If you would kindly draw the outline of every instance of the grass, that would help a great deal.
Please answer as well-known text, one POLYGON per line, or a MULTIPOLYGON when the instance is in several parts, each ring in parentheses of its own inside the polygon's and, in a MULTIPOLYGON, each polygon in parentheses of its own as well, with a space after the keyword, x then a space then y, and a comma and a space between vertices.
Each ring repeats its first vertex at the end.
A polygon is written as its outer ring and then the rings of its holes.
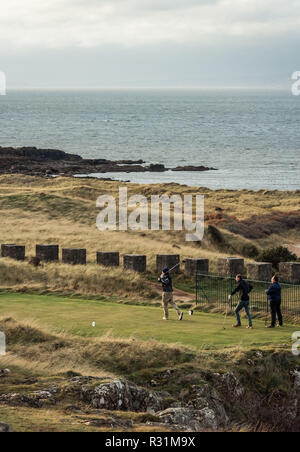
POLYGON ((191 318, 186 311, 184 322, 178 322, 175 312, 172 312, 168 322, 162 321, 162 309, 149 306, 130 306, 111 302, 110 300, 103 301, 91 300, 76 300, 50 295, 45 296, 22 294, 5 294, 0 295, 0 317, 12 317, 19 321, 32 321, 42 328, 46 328, 57 333, 65 333, 80 337, 96 338, 107 334, 124 338, 132 337, 146 341, 153 340, 171 344, 175 343, 200 350, 205 349, 219 349, 238 346, 245 347, 284 344, 290 344, 292 334, 295 330, 295 326, 286 326, 282 329, 266 330, 261 320, 255 320, 255 329, 251 331, 244 329, 235 330, 230 327, 234 318, 228 318, 226 324, 226 330, 222 330, 223 317, 217 314, 203 313, 197 313, 191 318), (92 326, 92 322, 96 322, 96 327, 92 326))
MULTIPOLYGON (((26 263, 19 263, 5 259, 0 261, 0 287, 18 290, 33 290, 58 292, 111 297, 115 296, 127 298, 154 299, 156 294, 151 286, 144 282, 144 277, 128 272, 123 272, 123 268, 108 270, 95 265, 97 251, 119 251, 122 259, 122 254, 146 254, 148 271, 146 279, 156 276, 156 254, 179 254, 183 258, 206 258, 210 260, 210 271, 217 272, 217 258, 231 255, 240 256, 246 246, 254 245, 258 248, 268 246, 275 241, 280 244, 299 242, 297 227, 289 232, 283 229, 282 235, 278 234, 259 240, 251 241, 238 234, 222 228, 218 215, 223 215, 238 227, 241 221, 249 219, 253 215, 257 215, 260 223, 263 215, 281 212, 292 212, 296 214, 299 209, 299 192, 251 191, 213 190, 169 184, 143 185, 108 182, 91 179, 81 179, 60 177, 53 179, 16 175, 0 176, 1 243, 16 243, 25 245, 27 257, 34 256, 36 243, 55 244, 65 248, 87 248, 87 266, 74 268, 66 265, 44 265, 36 270, 26 263), (111 194, 117 197, 119 185, 127 185, 129 196, 140 193, 148 197, 155 194, 205 194, 205 206, 206 224, 216 224, 225 238, 225 245, 221 247, 212 242, 206 233, 201 243, 190 243, 185 241, 185 233, 178 231, 125 231, 99 231, 96 226, 97 209, 96 200, 100 195, 111 194)), ((177 287, 188 291, 193 290, 193 281, 180 278, 176 283, 177 287)), ((246 257, 246 263, 251 260, 246 257)))
MULTIPOLYGON (((152 282, 156 280, 155 259, 156 253, 179 254, 183 257, 210 258, 210 270, 217 272, 217 258, 230 255, 240 256, 245 246, 268 247, 275 242, 280 244, 299 243, 299 228, 280 230, 292 212, 298 217, 300 192, 213 190, 169 184, 143 185, 70 178, 44 178, 15 175, 0 176, 1 243, 17 243, 26 245, 27 256, 34 255, 36 243, 57 244, 61 247, 78 247, 87 249, 87 266, 71 266, 60 264, 47 264, 34 268, 26 262, 17 262, 7 259, 0 259, 0 288, 10 290, 0 293, 0 331, 5 331, 8 345, 8 354, 0 359, 0 368, 11 368, 11 376, 0 379, 0 393, 13 392, 25 393, 44 388, 53 383, 64 386, 70 377, 70 371, 102 378, 124 377, 147 388, 153 378, 159 382, 158 390, 166 390, 178 400, 185 400, 186 395, 178 396, 190 385, 202 383, 203 372, 233 372, 240 377, 250 393, 255 395, 258 388, 268 399, 282 394, 287 386, 291 390, 290 373, 298 363, 290 351, 292 334, 297 327, 287 325, 281 330, 265 330, 263 321, 256 319, 254 331, 232 329, 233 317, 227 319, 226 330, 222 330, 223 316, 215 313, 197 313, 190 318, 185 310, 185 320, 179 323, 173 310, 169 322, 162 321, 162 309, 154 306, 159 302, 152 282), (219 248, 205 235, 202 243, 186 243, 184 233, 155 231, 137 232, 99 232, 96 226, 96 198, 104 194, 117 196, 120 185, 127 186, 129 195, 142 194, 148 197, 157 194, 205 194, 206 223, 219 227, 227 245, 219 248), (149 272, 145 275, 124 272, 122 268, 108 269, 95 265, 96 251, 118 251, 122 254, 146 254, 149 272), (268 221, 267 233, 259 240, 247 240, 245 233, 268 221), (174 372, 165 381, 159 376, 170 368, 174 372), (37 378, 38 383, 31 385, 23 382, 28 378, 37 378), (280 211, 280 219, 273 234, 273 216, 276 220, 280 211), (264 352, 263 360, 257 357, 257 349, 264 352), (257 224, 252 217, 257 214, 257 224)), ((67 397, 54 406, 37 409, 25 407, 0 406, 0 419, 9 423, 18 431, 109 431, 111 427, 94 427, 88 421, 89 417, 116 416, 133 419, 134 424, 131 431, 162 431, 162 427, 154 427, 141 424, 144 414, 128 413, 96 413, 87 405, 77 413, 66 411, 68 404, 82 403, 67 397)), ((193 280, 180 275, 175 280, 175 287, 194 293, 195 285, 193 280)))
MULTIPOLYGON (((76 413, 78 414, 67 413, 63 408, 47 409, 40 409, 17 407, 0 407, 0 418, 10 425, 13 425, 15 432, 61 432, 76 433, 83 432, 87 433, 92 432, 124 432, 129 430, 121 427, 109 427, 109 420, 106 426, 100 427, 96 427, 92 425, 93 420, 105 419, 110 418, 109 412, 102 414, 102 416, 85 413, 76 413)), ((134 422, 130 432, 166 432, 171 431, 166 427, 162 427, 148 426, 145 424, 140 425, 143 421, 142 416, 135 413, 130 413, 130 417, 134 422)), ((124 413, 117 413, 119 418, 125 420, 129 417, 124 413)), ((150 417, 145 414, 145 418, 150 417)))
MULTIPOLYGON (((147 254, 149 267, 154 267, 155 255, 162 252, 169 253, 179 253, 184 257, 202 257, 212 259, 212 270, 216 269, 216 260, 222 253, 211 248, 205 236, 202 245, 185 242, 185 233, 178 232, 147 231, 143 233, 130 231, 126 232, 99 232, 96 227, 96 218, 99 211, 96 207, 96 201, 99 195, 109 194, 117 197, 119 186, 127 186, 129 195, 142 194, 148 197, 155 194, 181 194, 205 194, 205 212, 207 225, 219 221, 215 208, 221 208, 224 215, 231 218, 231 222, 246 220, 253 215, 258 215, 260 224, 264 215, 279 212, 297 212, 299 208, 299 192, 260 191, 256 192, 251 191, 213 190, 170 184, 142 185, 86 179, 66 178, 61 177, 52 179, 15 175, 0 176, 0 207, 2 216, 1 229, 1 241, 9 243, 19 242, 26 244, 28 254, 34 254, 36 242, 53 243, 68 247, 87 247, 89 262, 94 262, 96 251, 119 250, 121 254, 126 253, 147 254)), ((244 239, 237 234, 227 233, 231 252, 238 254, 244 239)), ((283 243, 288 243, 289 237, 285 230, 284 237, 276 237, 283 243)), ((273 240, 264 238, 264 247, 273 240)), ((224 250, 224 256, 229 251, 224 250)))
POLYGON ((61 389, 55 405, 46 403, 40 408, 0 404, 0 420, 11 424, 17 432, 86 432, 107 431, 156 432, 169 431, 171 427, 144 424, 149 420, 157 423, 157 418, 145 413, 137 413, 96 410, 88 403, 81 400, 76 391, 69 391, 71 377, 77 375, 92 375, 105 382, 115 378, 125 378, 151 390, 155 380, 155 391, 168 391, 170 403, 190 400, 193 395, 193 385, 201 385, 210 380, 213 372, 233 372, 247 389, 245 401, 241 400, 231 406, 224 393, 224 400, 233 416, 245 423, 245 427, 236 426, 237 430, 247 428, 252 432, 258 420, 255 413, 251 414, 251 400, 258 396, 267 400, 271 408, 267 413, 266 431, 271 427, 278 400, 283 404, 293 395, 292 382, 290 375, 300 361, 290 353, 291 335, 296 327, 288 326, 280 330, 266 330, 262 321, 255 321, 256 329, 251 332, 245 329, 237 330, 230 328, 232 321, 228 319, 226 331, 222 330, 223 316, 215 314, 198 313, 179 323, 173 310, 170 322, 162 322, 162 310, 153 306, 125 305, 109 298, 102 300, 58 296, 2 292, 0 296, 0 330, 5 332, 7 339, 7 355, 0 358, 0 368, 9 368, 12 372, 7 376, 0 378, 0 394, 30 394, 34 391, 45 390, 53 385, 61 389), (125 420, 132 420, 132 426, 123 426, 125 420), (120 423, 111 428, 111 419, 120 423), (94 320, 97 326, 92 326, 94 320))

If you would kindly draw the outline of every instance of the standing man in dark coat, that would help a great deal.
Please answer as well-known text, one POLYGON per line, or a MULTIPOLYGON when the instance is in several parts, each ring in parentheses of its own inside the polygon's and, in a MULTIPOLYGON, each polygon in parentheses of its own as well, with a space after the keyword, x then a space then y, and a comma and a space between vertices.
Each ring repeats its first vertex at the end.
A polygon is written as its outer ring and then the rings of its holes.
POLYGON ((249 321, 249 326, 248 324, 247 329, 252 329, 253 325, 252 318, 250 312, 250 299, 249 294, 252 290, 254 288, 243 279, 242 275, 238 274, 236 277, 236 281, 238 285, 234 291, 229 296, 229 302, 236 293, 240 293, 240 301, 238 305, 235 310, 235 314, 237 319, 237 324, 232 326, 235 328, 238 328, 242 326, 241 324, 240 311, 244 308, 249 321))
POLYGON ((276 317, 278 317, 279 327, 283 327, 283 319, 281 309, 281 300, 282 302, 281 293, 282 291, 278 276, 274 275, 272 279, 272 284, 271 285, 266 292, 270 304, 272 319, 271 325, 270 325, 266 328, 275 328, 276 324, 276 317))

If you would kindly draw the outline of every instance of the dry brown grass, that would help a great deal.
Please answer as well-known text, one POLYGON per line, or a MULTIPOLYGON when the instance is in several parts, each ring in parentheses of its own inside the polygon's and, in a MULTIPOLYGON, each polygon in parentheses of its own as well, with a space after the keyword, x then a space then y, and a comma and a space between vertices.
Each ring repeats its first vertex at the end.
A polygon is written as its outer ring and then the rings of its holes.
POLYGON ((111 268, 100 267, 95 264, 90 264, 86 266, 72 266, 60 263, 44 264, 40 267, 36 268, 26 262, 20 262, 9 259, 2 259, 0 262, 0 287, 4 289, 8 288, 19 291, 23 291, 32 290, 71 293, 75 293, 85 295, 111 296, 115 297, 120 296, 125 297, 129 294, 138 299, 155 297, 158 294, 152 289, 150 284, 145 283, 143 276, 139 274, 123 270, 122 268, 111 268))
POLYGON ((4 332, 10 345, 8 354, 1 359, 1 367, 16 367, 46 375, 60 374, 71 371, 85 375, 91 375, 99 377, 110 377, 118 375, 128 375, 146 369, 157 368, 176 365, 190 361, 195 357, 195 352, 176 344, 166 345, 154 340, 141 341, 135 338, 121 338, 108 333, 98 338, 80 338, 64 333, 54 333, 48 328, 39 328, 36 321, 27 321, 20 323, 10 318, 0 319, 0 330, 4 332))
MULTIPOLYGON (((120 185, 127 185, 117 182, 106 182, 93 179, 60 178, 50 179, 26 176, 0 176, 1 243, 17 243, 26 245, 28 257, 34 255, 36 243, 54 243, 64 247, 78 247, 86 248, 88 252, 88 267, 75 268, 61 265, 49 266, 34 270, 27 266, 3 261, 0 269, 1 275, 0 286, 20 288, 24 285, 31 288, 70 291, 76 291, 86 294, 109 294, 125 295, 134 290, 138 296, 152 296, 151 290, 147 287, 143 288, 140 284, 142 280, 139 276, 124 273, 121 269, 108 271, 95 265, 96 251, 118 251, 122 254, 147 254, 149 271, 155 271, 155 256, 160 253, 173 254, 180 254, 182 258, 208 258, 211 262, 211 271, 217 271, 217 257, 240 254, 239 241, 243 239, 238 235, 224 231, 229 247, 222 249, 212 246, 205 236, 202 244, 185 242, 185 233, 177 232, 148 231, 144 233, 136 232, 100 232, 96 227, 96 217, 98 213, 96 206, 97 197, 104 194, 112 194, 117 196, 120 185)), ((220 190, 214 191, 204 188, 187 187, 174 184, 143 185, 127 184, 129 195, 140 193, 148 197, 154 194, 205 194, 206 214, 217 221, 216 208, 222 208, 224 215, 235 217, 239 221, 245 220, 254 215, 274 214, 279 211, 288 212, 299 210, 300 191, 289 192, 267 191, 254 192, 246 190, 240 191, 220 190)), ((281 237, 277 230, 276 240, 281 243, 295 243, 298 230, 285 232, 281 237)), ((267 247, 275 237, 264 237, 260 243, 267 247)), ((256 247, 260 244, 255 241, 256 247)))

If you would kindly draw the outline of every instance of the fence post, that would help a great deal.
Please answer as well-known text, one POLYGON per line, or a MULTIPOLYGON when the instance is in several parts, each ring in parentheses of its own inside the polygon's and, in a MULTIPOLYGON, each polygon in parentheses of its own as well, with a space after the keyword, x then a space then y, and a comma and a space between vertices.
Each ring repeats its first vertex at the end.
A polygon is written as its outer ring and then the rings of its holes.
MULTIPOLYGON (((230 295, 233 291, 233 276, 231 273, 230 278, 230 295)), ((232 311, 233 306, 233 302, 231 297, 230 302, 230 307, 232 311)))
POLYGON ((0 332, 0 356, 5 356, 6 354, 6 337, 4 333, 2 332, 0 332))

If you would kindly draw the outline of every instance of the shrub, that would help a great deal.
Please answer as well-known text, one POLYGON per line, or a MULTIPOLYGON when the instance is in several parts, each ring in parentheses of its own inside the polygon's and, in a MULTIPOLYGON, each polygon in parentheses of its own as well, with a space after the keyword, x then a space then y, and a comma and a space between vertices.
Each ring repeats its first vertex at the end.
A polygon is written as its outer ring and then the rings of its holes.
POLYGON ((254 258, 258 257, 259 253, 259 252, 258 248, 254 245, 249 243, 250 244, 243 244, 240 251, 241 255, 245 257, 254 259, 254 258))
POLYGON ((223 245, 225 242, 225 240, 222 233, 216 227, 212 225, 209 225, 207 231, 208 240, 213 244, 216 245, 223 245))
POLYGON ((280 246, 280 247, 269 248, 262 251, 258 256, 256 260, 260 262, 269 262, 273 264, 274 268, 278 270, 279 268, 279 263, 282 262, 286 262, 297 261, 297 256, 289 251, 289 249, 285 247, 280 246))

